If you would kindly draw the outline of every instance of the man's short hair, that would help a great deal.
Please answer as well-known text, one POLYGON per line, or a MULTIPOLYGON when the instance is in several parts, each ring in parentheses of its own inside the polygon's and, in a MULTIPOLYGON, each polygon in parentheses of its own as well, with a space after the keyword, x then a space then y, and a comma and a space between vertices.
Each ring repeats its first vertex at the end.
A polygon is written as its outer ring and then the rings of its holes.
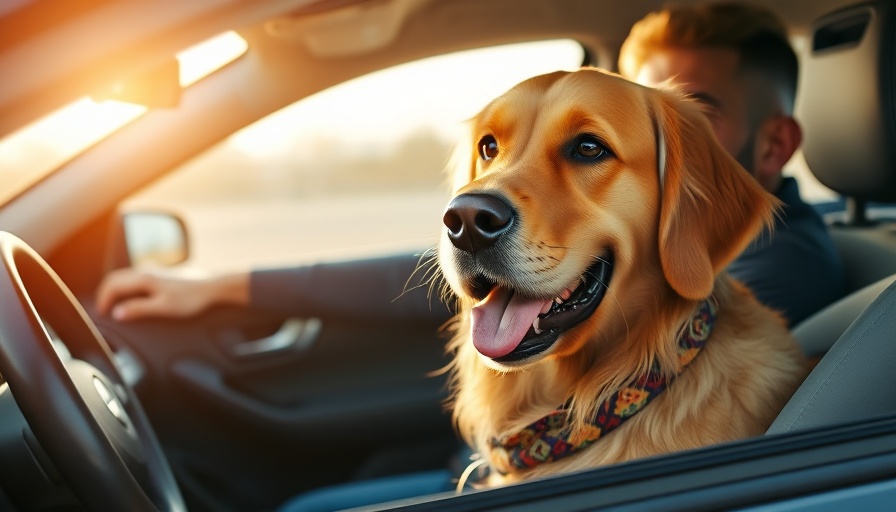
POLYGON ((770 11, 757 5, 733 2, 725 2, 686 6, 675 6, 650 14, 635 24, 620 50, 619 70, 622 75, 633 80, 651 54, 662 48, 726 48, 735 50, 740 56, 739 71, 755 71, 775 84, 781 104, 786 113, 792 112, 797 85, 798 65, 797 57, 788 41, 786 26, 770 11))

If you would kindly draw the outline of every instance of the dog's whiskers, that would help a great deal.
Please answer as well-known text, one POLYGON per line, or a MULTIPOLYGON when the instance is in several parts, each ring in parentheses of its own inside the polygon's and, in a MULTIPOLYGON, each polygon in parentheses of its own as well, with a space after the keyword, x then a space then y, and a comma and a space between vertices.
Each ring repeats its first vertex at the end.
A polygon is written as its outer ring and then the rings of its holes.
POLYGON ((433 247, 426 250, 422 253, 414 270, 408 278, 403 287, 402 291, 392 302, 396 301, 408 293, 419 288, 427 287, 427 298, 431 299, 434 286, 441 281, 441 271, 438 265, 438 260, 437 249, 433 247), (411 286, 413 278, 419 275, 418 283, 411 286))
POLYGON ((428 248, 421 254, 415 267, 411 274, 406 281, 403 288, 402 295, 407 292, 421 286, 427 275, 431 270, 437 258, 437 254, 435 252, 435 248, 428 248), (420 279, 421 284, 408 288, 413 278, 421 269, 425 269, 423 274, 420 279))

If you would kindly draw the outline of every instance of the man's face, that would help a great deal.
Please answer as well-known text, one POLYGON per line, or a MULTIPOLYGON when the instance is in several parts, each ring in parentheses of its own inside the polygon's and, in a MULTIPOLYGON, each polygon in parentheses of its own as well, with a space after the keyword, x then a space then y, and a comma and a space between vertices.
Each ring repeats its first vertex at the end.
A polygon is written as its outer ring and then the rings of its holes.
POLYGON ((753 139, 747 112, 747 98, 745 81, 737 75, 739 56, 735 50, 722 48, 671 48, 658 51, 646 60, 635 79, 636 83, 653 87, 668 80, 677 85, 704 105, 715 135, 724 148, 752 173, 753 169, 753 139))

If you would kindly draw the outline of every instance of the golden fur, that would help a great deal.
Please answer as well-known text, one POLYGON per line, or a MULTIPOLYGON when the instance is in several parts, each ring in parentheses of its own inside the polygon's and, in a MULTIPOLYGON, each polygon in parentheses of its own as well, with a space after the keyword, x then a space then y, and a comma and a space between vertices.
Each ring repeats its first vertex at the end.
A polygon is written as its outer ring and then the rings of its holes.
POLYGON ((578 429, 604 399, 657 362, 666 372, 678 371, 677 336, 702 300, 712 295, 719 308, 715 327, 703 351, 660 396, 616 430, 574 456, 503 476, 492 470, 490 485, 621 461, 762 434, 804 377, 805 367, 800 350, 777 314, 759 304, 747 289, 722 271, 773 218, 777 203, 715 141, 709 125, 698 106, 675 92, 645 88, 599 70, 587 69, 572 73, 560 72, 527 80, 492 102, 471 123, 472 134, 453 179, 456 194, 487 192, 501 195, 519 213, 513 243, 503 257, 515 270, 500 282, 533 297, 555 298, 599 257, 611 252, 615 260, 607 294, 593 315, 560 336, 550 349, 519 364, 503 365, 479 353, 470 340, 471 277, 457 260, 456 249, 444 235, 438 254, 444 277, 459 298, 460 312, 455 321, 456 334, 450 345, 454 418, 461 436, 485 456, 490 439, 513 434, 572 398, 571 426, 578 429), (567 158, 569 142, 582 133, 596 135, 612 155, 593 164, 567 158), (475 145, 487 134, 495 137, 499 153, 489 161, 482 160, 475 145), (662 191, 657 165, 665 165, 662 191))

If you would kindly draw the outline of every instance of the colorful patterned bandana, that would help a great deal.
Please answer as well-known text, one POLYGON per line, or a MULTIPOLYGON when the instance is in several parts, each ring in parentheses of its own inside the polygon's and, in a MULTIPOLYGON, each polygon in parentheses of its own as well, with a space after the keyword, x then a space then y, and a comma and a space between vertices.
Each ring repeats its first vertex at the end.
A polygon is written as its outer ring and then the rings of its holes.
MULTIPOLYGON (((527 469, 572 455, 595 442, 602 436, 610 432, 643 408, 664 390, 672 379, 663 376, 656 364, 651 371, 635 379, 631 385, 620 390, 601 405, 592 421, 573 438, 567 423, 569 409, 566 404, 504 440, 491 439, 491 460, 501 474, 508 474, 513 468, 527 469)), ((716 315, 715 308, 709 299, 702 303, 679 339, 678 356, 682 371, 696 356, 704 346, 712 330, 716 315)))

